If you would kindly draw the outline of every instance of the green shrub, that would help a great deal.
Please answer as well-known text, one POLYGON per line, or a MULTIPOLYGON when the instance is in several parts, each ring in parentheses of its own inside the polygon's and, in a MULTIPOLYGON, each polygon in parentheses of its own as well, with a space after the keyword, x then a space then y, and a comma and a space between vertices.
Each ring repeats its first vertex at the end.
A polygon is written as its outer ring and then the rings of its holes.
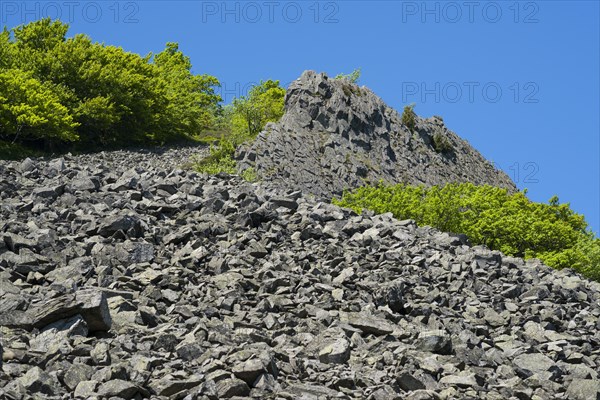
POLYGON ((348 74, 339 74, 333 78, 338 80, 342 79, 346 79, 352 83, 357 84, 360 78, 361 74, 361 68, 357 68, 359 69, 355 69, 352 73, 348 74))
POLYGON ((235 151, 235 147, 232 141, 224 139, 217 145, 211 145, 209 155, 202 159, 194 160, 193 167, 196 171, 213 175, 223 172, 223 173, 234 174, 236 173, 236 164, 233 158, 235 151))
POLYGON ((258 181, 258 177, 255 169, 251 167, 246 169, 239 175, 243 178, 243 179, 249 182, 256 182, 258 181))
POLYGON ((404 107, 403 113, 401 119, 402 123, 409 128, 410 132, 413 133, 416 125, 416 114, 414 111, 415 104, 414 103, 404 107))
POLYGON ((435 132, 433 136, 434 150, 435 148, 436 152, 441 153, 450 152, 453 148, 449 140, 445 135, 440 132, 435 132))
POLYGON ((360 212, 364 207, 379 213, 391 212, 399 219, 415 219, 419 225, 430 225, 443 231, 467 234, 472 244, 482 244, 508 255, 527 258, 539 258, 548 265, 558 269, 572 268, 590 279, 600 280, 600 240, 590 232, 583 216, 576 213, 566 204, 559 204, 558 198, 553 197, 548 204, 531 202, 523 192, 510 195, 507 190, 489 186, 476 186, 470 183, 463 183, 427 188, 404 185, 365 187, 344 194, 341 200, 334 199, 334 203, 360 212))
MULTIPOLYGON (((219 142, 216 146, 212 146, 208 157, 202 160, 193 160, 194 167, 197 171, 212 174, 223 172, 231 174, 236 173, 236 163, 233 157, 236 148, 241 144, 255 138, 258 133, 263 129, 266 123, 279 121, 284 112, 284 104, 285 90, 279 85, 279 81, 267 80, 251 88, 248 95, 235 99, 231 105, 220 108, 216 114, 215 123, 213 127, 220 137, 219 142)), ((252 170, 247 170, 242 173, 243 178, 250 181, 256 180, 256 173, 252 170)), ((206 141, 206 137, 199 139, 206 141)))

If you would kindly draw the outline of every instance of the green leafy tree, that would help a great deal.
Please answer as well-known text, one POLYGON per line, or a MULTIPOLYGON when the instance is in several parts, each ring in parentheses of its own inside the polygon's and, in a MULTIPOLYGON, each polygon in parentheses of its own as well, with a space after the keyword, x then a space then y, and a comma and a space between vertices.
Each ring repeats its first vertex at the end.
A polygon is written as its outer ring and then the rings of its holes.
MULTIPOLYGON (((209 157, 194 163, 196 171, 212 174, 220 172, 232 173, 236 172, 236 164, 233 158, 237 146, 246 141, 255 138, 268 122, 277 122, 284 113, 284 106, 285 90, 279 85, 279 81, 268 80, 261 82, 250 89, 248 95, 235 99, 231 105, 220 108, 216 114, 214 129, 223 133, 218 145, 212 146, 209 157)), ((249 180, 257 180, 256 171, 244 171, 243 176, 249 180)))
POLYGON ((433 226, 443 231, 467 234, 473 244, 482 244, 510 255, 527 258, 539 258, 554 268, 572 268, 593 279, 600 279, 600 241, 588 229, 584 217, 574 212, 568 204, 561 204, 555 196, 547 204, 530 201, 523 192, 509 194, 506 190, 486 185, 477 187, 469 182, 428 188, 404 185, 368 187, 360 188, 353 192, 345 193, 341 200, 334 200, 334 203, 360 211, 365 207, 379 213, 391 212, 398 218, 413 218, 420 224, 433 226))
POLYGON ((229 105, 219 106, 215 111, 212 128, 221 134, 230 135, 233 128, 232 121, 234 113, 234 108, 232 104, 227 104, 229 105))
POLYGON ((61 104, 57 95, 49 88, 26 72, 16 69, 0 70, 0 137, 4 140, 14 143, 18 140, 23 141, 39 140, 76 141, 78 137, 75 131, 78 125, 69 113, 67 108, 61 104))
POLYGON ((166 99, 165 117, 163 121, 166 125, 165 129, 175 130, 180 136, 191 133, 198 133, 214 125, 216 121, 217 105, 223 99, 215 92, 215 88, 220 86, 219 81, 214 77, 207 75, 193 75, 191 71, 192 65, 190 59, 181 52, 176 43, 167 43, 166 50, 154 56, 154 65, 158 67, 159 89, 166 99))
POLYGON ((263 129, 267 122, 275 122, 279 120, 284 113, 284 101, 286 90, 280 86, 279 81, 271 80, 261 82, 250 89, 248 95, 237 98, 233 101, 232 124, 234 133, 243 136, 254 137, 263 129))
POLYGON ((113 101, 106 97, 101 96, 84 99, 74 108, 74 114, 81 125, 81 130, 85 136, 85 142, 97 142, 101 144, 105 144, 110 142, 112 137, 118 130, 118 123, 120 122, 121 116, 116 107, 113 101))
MULTIPOLYGON (((64 109, 74 123, 78 146, 88 149, 143 143, 161 143, 182 138, 195 136, 212 124, 220 99, 213 89, 220 84, 216 78, 206 75, 194 75, 191 71, 191 62, 178 48, 176 43, 168 43, 164 51, 154 56, 150 54, 143 57, 137 54, 128 52, 119 47, 96 43, 84 34, 66 38, 68 25, 47 18, 12 29, 13 39, 6 28, 0 35, 0 72, 10 68, 23 72, 43 86, 45 95, 51 94, 55 110, 61 110, 56 119, 64 118, 64 109)), ((41 129, 36 135, 45 136, 44 140, 63 143, 72 130, 66 130, 62 137, 51 129, 46 136, 41 129)), ((30 117, 27 130, 32 136, 34 117, 30 117)), ((39 109, 39 105, 29 104, 31 109, 39 109)), ((24 100, 36 101, 30 95, 24 100)), ((28 137, 19 134, 16 139, 28 137)))
POLYGON ((60 62, 55 55, 57 51, 65 42, 68 29, 68 25, 58 21, 53 21, 49 18, 45 18, 25 25, 21 25, 13 29, 14 40, 13 44, 14 50, 12 53, 13 59, 13 66, 22 70, 32 72, 34 77, 44 82, 54 69, 60 68, 60 62))
POLYGON ((16 45, 19 50, 25 50, 29 49, 44 52, 50 51, 60 44, 64 43, 69 26, 57 20, 53 21, 49 18, 46 18, 16 27, 13 31, 16 41, 16 45))
POLYGON ((82 124, 81 134, 83 142, 98 146, 158 141, 158 137, 164 140, 168 125, 165 110, 170 108, 170 101, 159 88, 158 69, 150 63, 150 55, 143 57, 137 54, 126 52, 122 48, 94 43, 86 35, 78 35, 66 41, 57 57, 61 62, 61 68, 53 71, 52 80, 58 83, 66 82, 74 97, 71 108, 82 124))
POLYGON ((5 27, 1 33, 0 31, 0 69, 4 69, 11 68, 13 63, 13 48, 12 44, 10 40, 10 32, 5 27))

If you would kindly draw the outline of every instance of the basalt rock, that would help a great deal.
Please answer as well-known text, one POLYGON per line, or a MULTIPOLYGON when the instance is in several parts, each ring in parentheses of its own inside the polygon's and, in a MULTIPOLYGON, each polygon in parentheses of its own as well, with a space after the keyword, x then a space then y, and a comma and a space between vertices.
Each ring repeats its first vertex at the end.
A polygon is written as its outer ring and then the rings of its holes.
POLYGON ((0 162, 0 180, 11 184, 0 192, 0 399, 110 398, 115 399, 372 399, 596 399, 600 390, 600 284, 583 279, 570 270, 555 271, 535 260, 525 261, 480 247, 470 247, 465 239, 384 215, 358 214, 312 198, 296 190, 249 183, 233 175, 206 176, 181 168, 193 153, 206 154, 207 148, 179 148, 161 151, 116 151, 51 160, 32 159, 21 162, 0 162), (33 188, 63 186, 68 190, 30 199, 33 188), (71 178, 85 176, 97 185, 74 185, 71 178))
POLYGON ((414 131, 403 124, 401 116, 366 87, 360 87, 345 79, 333 79, 324 74, 307 71, 289 86, 285 99, 285 113, 279 122, 268 124, 255 141, 238 148, 236 155, 240 171, 253 167, 259 179, 272 182, 283 188, 295 189, 327 200, 340 195, 344 189, 351 189, 370 183, 405 183, 430 186, 454 182, 471 182, 477 184, 489 184, 516 192, 516 186, 505 173, 497 169, 465 141, 447 128, 440 117, 424 118, 416 117, 414 131))

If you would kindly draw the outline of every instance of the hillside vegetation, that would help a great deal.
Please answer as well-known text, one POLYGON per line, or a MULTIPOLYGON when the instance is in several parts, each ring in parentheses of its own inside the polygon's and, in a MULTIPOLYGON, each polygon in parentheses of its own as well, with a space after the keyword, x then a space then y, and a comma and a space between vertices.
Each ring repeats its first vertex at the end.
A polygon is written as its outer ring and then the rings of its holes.
MULTIPOLYGON (((229 105, 223 108, 215 128, 220 132, 220 137, 216 145, 211 148, 209 157, 196 161, 195 166, 197 171, 215 174, 220 172, 231 173, 237 172, 236 163, 233 158, 236 148, 241 144, 253 140, 264 128, 268 122, 278 122, 284 113, 284 104, 286 89, 280 86, 280 82, 275 80, 262 81, 250 89, 247 95, 238 97, 229 105)), ((355 83, 360 79, 360 67, 349 74, 339 74, 334 78, 339 80, 343 79, 355 83)), ((244 178, 250 181, 256 180, 256 174, 253 168, 247 168, 241 173, 244 178)))
POLYGON ((79 34, 67 39, 68 24, 44 19, 0 33, 0 140, 5 153, 24 147, 48 151, 75 148, 88 149, 125 146, 135 144, 158 144, 193 137, 214 124, 221 98, 214 90, 220 85, 218 79, 208 75, 196 75, 191 72, 191 61, 179 49, 177 43, 168 43, 163 52, 143 56, 125 51, 121 48, 93 42, 88 36, 79 34))
POLYGON ((600 241, 589 229, 583 216, 574 212, 568 204, 560 204, 556 195, 547 204, 531 202, 523 191, 510 195, 506 190, 487 185, 477 186, 469 183, 429 187, 403 185, 363 187, 351 192, 346 192, 341 200, 334 200, 335 204, 360 212, 365 208, 380 213, 391 212, 398 219, 413 219, 420 225, 430 225, 443 231, 466 234, 472 244, 481 244, 509 255, 526 258, 538 258, 548 265, 558 269, 571 268, 591 279, 600 280, 600 241))
MULTIPOLYGON (((211 147, 209 156, 195 161, 195 169, 199 171, 214 174, 221 172, 233 174, 237 172, 235 160, 233 158, 236 147, 245 142, 254 139, 267 123, 277 121, 284 115, 284 99, 286 90, 280 86, 279 81, 269 80, 261 82, 250 89, 247 95, 238 97, 229 105, 222 108, 215 125, 215 130, 220 134, 216 144, 211 147)), ((251 170, 246 170, 243 175, 250 180, 255 180, 251 170)))

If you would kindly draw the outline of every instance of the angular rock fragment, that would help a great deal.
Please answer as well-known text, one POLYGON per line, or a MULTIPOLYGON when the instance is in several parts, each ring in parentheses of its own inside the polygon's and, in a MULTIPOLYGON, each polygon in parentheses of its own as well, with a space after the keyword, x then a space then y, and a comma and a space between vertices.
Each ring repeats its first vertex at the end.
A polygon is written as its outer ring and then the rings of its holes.
POLYGON ((90 332, 99 331, 106 331, 110 329, 112 322, 105 294, 103 292, 95 290, 81 290, 73 294, 67 294, 51 300, 43 304, 29 313, 32 320, 32 325, 38 328, 43 327, 53 322, 79 314, 85 321, 90 332))
POLYGON ((513 360, 513 364, 518 367, 525 370, 530 371, 533 373, 547 371, 556 364, 550 358, 544 354, 536 353, 528 353, 526 354, 522 354, 518 356, 513 360))
POLYGON ((51 396, 57 394, 58 384, 55 378, 38 367, 34 366, 23 376, 17 380, 26 390, 29 395, 44 395, 51 396))
POLYGON ((179 380, 172 378, 166 377, 151 385, 154 391, 160 396, 172 396, 176 394, 184 391, 186 392, 200 385, 204 380, 200 377, 193 377, 189 379, 183 380, 179 380))
POLYGON ((435 353, 439 354, 448 355, 452 353, 452 343, 450 339, 445 332, 441 331, 428 331, 420 333, 416 343, 417 348, 422 351, 435 353))
POLYGON ((262 373, 267 371, 265 364, 262 360, 255 358, 244 361, 241 363, 234 366, 232 370, 233 374, 238 378, 244 381, 250 386, 262 373))
POLYGON ((396 378, 397 385, 405 391, 413 391, 423 389, 425 389, 425 385, 421 381, 410 374, 405 372, 396 378))
POLYGON ((224 398, 222 399, 231 398, 237 396, 246 396, 250 393, 250 389, 246 383, 242 380, 235 378, 229 378, 217 382, 216 387, 219 398, 224 398))
POLYGON ((344 338, 341 338, 331 341, 322 347, 319 352, 319 359, 322 363, 331 364, 342 364, 348 361, 350 357, 351 351, 351 346, 348 340, 344 338))
POLYGON ((135 215, 122 214, 118 214, 106 218, 98 228, 98 234, 105 237, 109 237, 118 232, 121 231, 130 237, 140 237, 143 233, 143 227, 139 217, 135 215))
POLYGON ((92 380, 87 380, 79 382, 74 391, 74 396, 77 398, 88 398, 94 396, 96 393, 96 389, 98 386, 99 382, 92 380))
POLYGON ((477 381, 474 374, 464 374, 460 375, 446 375, 440 379, 439 383, 451 386, 466 387, 473 387, 478 385, 477 381))
POLYGON ((70 366, 65 372, 63 379, 64 384, 70 390, 74 392, 81 382, 88 381, 91 377, 94 371, 94 368, 86 364, 80 363, 75 363, 70 366))
POLYGON ((362 313, 343 313, 341 316, 341 320, 359 329, 367 334, 383 335, 392 333, 394 329, 392 325, 385 319, 362 313))
POLYGON ((600 380, 582 379, 574 379, 569 385, 566 392, 569 399, 578 400, 587 400, 592 399, 592 400, 600 398, 600 380))
POLYGON ((127 400, 131 399, 135 396, 138 391, 138 389, 136 385, 130 382, 124 380, 116 379, 105 382, 100 385, 97 390, 97 394, 105 398, 118 397, 127 400))
POLYGON ((49 324, 44 327, 39 334, 30 340, 30 350, 48 354, 54 354, 64 348, 68 347, 68 340, 74 336, 82 336, 84 337, 88 335, 88 327, 86 321, 79 315, 67 319, 63 319, 49 324))
POLYGON ((294 395, 298 398, 308 397, 308 398, 321 396, 326 397, 334 397, 338 395, 338 392, 332 389, 328 388, 324 386, 307 384, 292 384, 284 391, 290 393, 294 395))

